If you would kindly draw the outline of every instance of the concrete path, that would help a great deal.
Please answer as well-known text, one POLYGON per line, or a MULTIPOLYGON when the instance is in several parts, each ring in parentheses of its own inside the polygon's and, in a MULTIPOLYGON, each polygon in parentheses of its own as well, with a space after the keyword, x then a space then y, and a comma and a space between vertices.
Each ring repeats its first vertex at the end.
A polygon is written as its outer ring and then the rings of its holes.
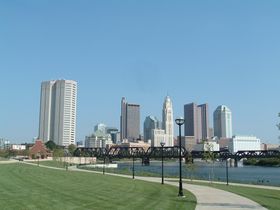
MULTIPOLYGON (((263 207, 257 203, 247 198, 225 191, 210 187, 183 183, 183 188, 191 192, 196 196, 197 202, 196 210, 267 210, 263 207)), ((161 183, 161 178, 153 177, 143 177, 135 176, 135 179, 147 181, 152 182, 161 183)), ((78 169, 74 167, 69 167, 69 170, 89 172, 92 173, 103 173, 101 172, 92 171, 86 170, 78 169)), ((107 175, 120 176, 118 177, 133 178, 130 176, 126 175, 106 173, 107 175)), ((178 183, 175 182, 165 181, 165 184, 173 185, 174 186, 178 186, 178 183)))
MULTIPOLYGON (((204 186, 195 185, 187 184, 183 184, 183 188, 188 190, 194 194, 195 195, 197 199, 197 203, 196 210, 238 210, 236 209, 245 210, 245 209, 252 210, 252 209, 259 210, 264 210, 266 209, 255 202, 247 198, 225 191, 210 187, 204 186)), ((168 182, 168 184, 172 184, 173 185, 178 186, 178 184, 173 182, 168 182)))
POLYGON ((17 160, 12 159, 8 160, 2 160, 1 159, 0 164, 5 164, 16 163, 20 162, 17 160))

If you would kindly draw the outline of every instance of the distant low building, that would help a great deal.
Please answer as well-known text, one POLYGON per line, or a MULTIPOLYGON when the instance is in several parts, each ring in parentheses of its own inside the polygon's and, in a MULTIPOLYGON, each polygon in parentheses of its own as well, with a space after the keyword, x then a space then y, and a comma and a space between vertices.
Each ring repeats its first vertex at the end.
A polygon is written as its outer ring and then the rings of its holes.
POLYGON ((205 141, 207 142, 201 143, 194 145, 194 149, 192 150, 199 151, 219 151, 220 149, 219 144, 217 142, 211 141, 205 141))
POLYGON ((232 139, 233 138, 220 138, 218 141, 220 148, 220 150, 228 150, 230 142, 232 139))
POLYGON ((11 147, 12 150, 25 150, 26 149, 26 145, 16 144, 12 144, 11 147))
POLYGON ((125 147, 141 147, 145 149, 143 150, 148 150, 148 149, 151 145, 149 143, 142 141, 132 142, 128 142, 128 141, 126 142, 121 144, 120 146, 125 147))
POLYGON ((235 153, 238 151, 256 150, 261 150, 261 144, 260 139, 254 136, 236 136, 238 135, 234 136, 233 137, 229 142, 228 148, 231 153, 235 153))
POLYGON ((38 157, 42 159, 46 158, 52 155, 50 154, 52 153, 49 153, 42 140, 38 139, 40 140, 36 140, 34 145, 33 146, 29 148, 29 158, 32 159, 38 158, 38 157))
POLYGON ((106 145, 110 144, 114 144, 113 143, 111 139, 111 135, 110 134, 106 134, 103 132, 99 130, 97 130, 90 136, 86 136, 85 139, 85 147, 88 148, 106 148, 106 145))
POLYGON ((280 150, 280 145, 278 144, 268 144, 262 143, 261 146, 261 150, 280 150))

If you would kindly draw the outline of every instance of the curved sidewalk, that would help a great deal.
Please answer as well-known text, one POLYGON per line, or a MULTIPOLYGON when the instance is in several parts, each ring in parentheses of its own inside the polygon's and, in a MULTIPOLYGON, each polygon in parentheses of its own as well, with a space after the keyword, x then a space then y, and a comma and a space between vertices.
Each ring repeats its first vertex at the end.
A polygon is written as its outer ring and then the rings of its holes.
MULTIPOLYGON (((210 187, 183 183, 183 188, 193 193, 196 197, 197 201, 196 210, 268 210, 257 203, 247 198, 238 195, 233 193, 210 187)), ((135 179, 140 180, 152 182, 161 183, 161 178, 153 177, 145 177, 135 176, 135 179)), ((69 170, 80 171, 95 173, 101 173, 103 172, 90 171, 79 169, 73 167, 69 167, 69 170)), ((108 175, 118 176, 128 178, 132 178, 131 176, 118 174, 106 173, 108 175)), ((178 183, 176 182, 165 181, 165 184, 173 185, 174 186, 178 186, 178 183)))
MULTIPOLYGON (((210 187, 183 183, 183 188, 191 192, 196 196, 197 202, 196 210, 253 210, 251 209, 258 210, 263 210, 267 209, 257 203, 249 199, 236 194, 232 193, 222 190, 210 187)), ((160 183, 162 178, 146 177, 134 177, 140 180, 156 182, 160 183)), ((165 183, 174 186, 178 186, 178 182, 171 182, 165 181, 165 183)))

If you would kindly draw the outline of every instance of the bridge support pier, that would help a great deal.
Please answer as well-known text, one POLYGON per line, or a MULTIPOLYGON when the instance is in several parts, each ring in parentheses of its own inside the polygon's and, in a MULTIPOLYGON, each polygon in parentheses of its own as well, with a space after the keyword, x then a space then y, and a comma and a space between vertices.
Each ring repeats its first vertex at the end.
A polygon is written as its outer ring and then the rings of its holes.
POLYGON ((142 165, 149 166, 150 164, 150 158, 148 157, 143 157, 142 160, 142 165))
POLYGON ((229 166, 232 167, 238 167, 238 159, 234 158, 236 159, 229 159, 229 166))
POLYGON ((236 157, 234 160, 234 167, 238 167, 238 159, 236 157))

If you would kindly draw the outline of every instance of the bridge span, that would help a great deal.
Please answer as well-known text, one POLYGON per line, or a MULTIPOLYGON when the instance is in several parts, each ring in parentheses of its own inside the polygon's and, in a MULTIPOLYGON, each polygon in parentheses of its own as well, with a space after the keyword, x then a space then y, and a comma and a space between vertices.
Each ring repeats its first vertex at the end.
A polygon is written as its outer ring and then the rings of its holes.
MULTIPOLYGON (((81 148, 77 148, 74 152, 74 156, 79 157, 95 157, 98 159, 107 159, 112 160, 116 159, 133 158, 142 159, 143 164, 149 164, 150 159, 165 158, 170 159, 179 158, 180 151, 179 146, 169 147, 151 147, 147 148, 139 147, 130 147, 115 146, 108 148, 87 148, 83 147, 81 148)), ((231 153, 228 151, 187 151, 183 146, 181 152, 182 159, 183 157, 187 161, 191 161, 196 158, 205 159, 211 159, 215 160, 218 159, 222 160, 233 159, 234 161, 234 165, 237 166, 237 162, 244 158, 280 158, 280 151, 276 150, 257 150, 239 151, 235 153, 231 153)))

